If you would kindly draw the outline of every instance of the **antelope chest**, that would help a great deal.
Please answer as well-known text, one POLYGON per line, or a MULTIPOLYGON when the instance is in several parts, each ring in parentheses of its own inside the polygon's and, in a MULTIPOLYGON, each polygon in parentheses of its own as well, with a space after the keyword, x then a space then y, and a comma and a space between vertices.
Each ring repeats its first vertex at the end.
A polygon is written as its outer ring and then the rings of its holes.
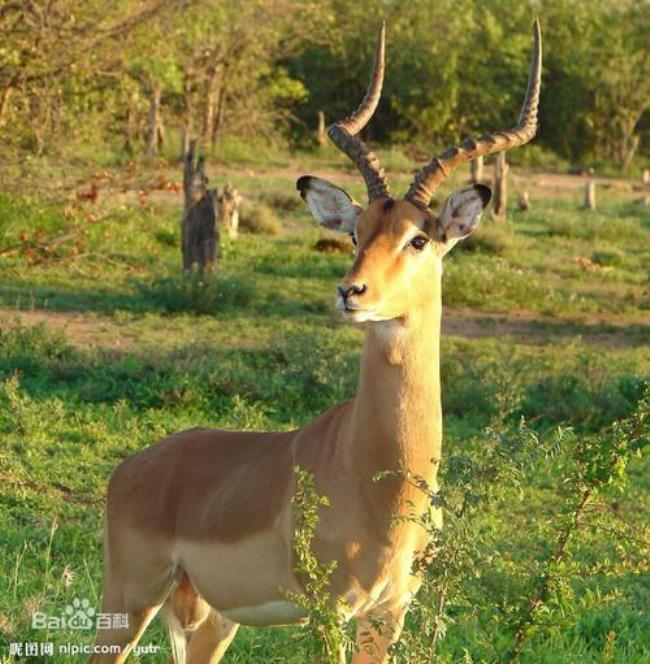
POLYGON ((364 561, 352 576, 352 582, 343 594, 343 598, 348 609, 347 614, 348 618, 365 615, 374 611, 383 606, 391 606, 408 604, 418 590, 420 583, 419 578, 412 573, 413 562, 417 554, 416 548, 412 546, 403 546, 395 549, 386 549, 381 557, 372 562, 364 561))

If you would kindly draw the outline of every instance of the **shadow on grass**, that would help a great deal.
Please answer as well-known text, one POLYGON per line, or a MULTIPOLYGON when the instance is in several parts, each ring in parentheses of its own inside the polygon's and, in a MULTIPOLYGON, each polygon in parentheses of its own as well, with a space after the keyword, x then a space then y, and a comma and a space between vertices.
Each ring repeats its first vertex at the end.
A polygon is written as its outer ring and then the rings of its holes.
MULTIPOLYGON (((249 348, 195 342, 177 350, 136 354, 112 351, 84 351, 67 346, 64 336, 54 334, 44 327, 0 329, 0 380, 18 373, 22 390, 36 401, 56 399, 72 411, 83 405, 93 408, 123 402, 132 411, 143 413, 155 408, 171 412, 208 413, 226 421, 240 401, 269 417, 273 426, 303 422, 354 394, 358 370, 358 348, 341 342, 343 337, 313 326, 308 332, 279 339, 270 337, 249 348)), ((557 353, 543 355, 522 353, 510 344, 486 340, 477 345, 467 341, 446 340, 442 366, 443 397, 446 416, 460 420, 479 432, 505 402, 517 404, 512 412, 513 422, 523 415, 534 426, 546 427, 561 423, 585 430, 596 430, 614 420, 628 416, 642 396, 645 382, 635 357, 615 359, 594 350, 564 344, 557 353)))
POLYGON ((125 403, 132 411, 143 412, 153 409, 187 410, 198 413, 209 412, 216 416, 232 409, 238 400, 257 406, 264 412, 272 413, 277 424, 310 418, 350 396, 356 383, 356 370, 350 371, 354 350, 339 346, 326 330, 294 335, 290 338, 272 338, 250 347, 215 346, 206 342, 192 343, 179 349, 136 354, 113 350, 79 350, 68 345, 64 335, 41 325, 30 327, 10 327, 4 331, 0 325, 0 382, 18 374, 22 391, 35 400, 58 399, 73 409, 77 406, 125 403))
POLYGON ((627 348, 644 346, 650 344, 650 324, 631 322, 624 325, 613 325, 602 321, 596 322, 589 322, 566 320, 532 319, 522 319, 506 316, 478 316, 454 318, 453 312, 448 312, 443 318, 443 333, 449 336, 458 336, 477 339, 488 337, 513 337, 517 343, 533 346, 542 346, 562 340, 570 340, 577 339, 591 345, 604 346, 610 348, 627 348))
POLYGON ((202 281, 195 276, 184 279, 179 277, 161 276, 146 279, 130 277, 125 287, 119 288, 84 287, 76 290, 72 287, 42 285, 23 280, 0 286, 0 305, 20 310, 41 309, 56 311, 69 311, 110 315, 118 311, 141 313, 215 315, 244 311, 267 317, 299 317, 308 314, 325 314, 330 308, 329 303, 315 295, 311 294, 308 299, 292 299, 275 290, 265 289, 261 291, 255 283, 241 277, 214 275, 202 281))

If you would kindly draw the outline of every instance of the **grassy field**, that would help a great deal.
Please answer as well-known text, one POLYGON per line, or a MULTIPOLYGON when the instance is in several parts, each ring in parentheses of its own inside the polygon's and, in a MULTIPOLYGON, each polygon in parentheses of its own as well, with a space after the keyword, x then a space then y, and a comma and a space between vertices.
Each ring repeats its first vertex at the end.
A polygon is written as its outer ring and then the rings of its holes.
MULTIPOLYGON (((208 167, 218 185, 229 179, 256 205, 278 219, 278 235, 243 233, 236 243, 223 238, 218 273, 204 284, 180 279, 179 224, 181 197, 164 184, 181 176, 174 168, 107 168, 96 174, 101 190, 96 203, 79 201, 76 193, 88 190, 87 163, 35 161, 5 167, 0 210, 0 661, 23 661, 8 654, 9 642, 90 643, 90 631, 32 629, 29 618, 35 610, 58 616, 75 597, 100 606, 102 508, 107 477, 120 460, 166 434, 196 425, 244 429, 291 429, 354 393, 362 332, 341 323, 333 307, 335 287, 352 255, 315 253, 312 246, 324 233, 314 225, 295 192, 295 177, 305 171, 331 178, 360 196, 363 187, 335 154, 277 157, 260 169, 253 160, 221 161, 208 167)), ((482 455, 486 426, 516 425, 522 417, 542 436, 560 424, 582 435, 595 435, 635 410, 650 374, 650 211, 634 204, 625 186, 603 189, 597 214, 579 211, 579 181, 520 173, 514 187, 530 186, 533 209, 526 213, 513 210, 506 226, 485 220, 477 236, 448 256, 444 278, 445 334, 442 343, 445 454, 482 455)), ((521 662, 650 662, 650 588, 645 545, 616 539, 594 525, 574 552, 582 571, 560 615, 532 636, 521 662)), ((562 453, 535 466, 524 486, 477 523, 493 550, 506 551, 526 574, 550 548, 562 495, 562 453)), ((457 609, 438 650, 440 662, 497 661, 505 638, 497 628, 485 639, 485 614, 457 609)), ((241 630, 226 662, 302 662, 299 629, 241 630)), ((650 463, 640 456, 630 465, 627 491, 606 497, 620 521, 634 528, 650 520, 650 463)), ((487 597, 518 598, 518 578, 502 567, 467 582, 477 603, 487 597)), ((164 644, 162 651, 133 661, 164 662, 169 652, 161 624, 147 631, 142 643, 164 644)), ((393 167, 402 167, 393 190, 401 191, 408 180, 408 163, 392 154, 393 167)), ((83 657, 41 657, 24 661, 83 661, 83 657)))

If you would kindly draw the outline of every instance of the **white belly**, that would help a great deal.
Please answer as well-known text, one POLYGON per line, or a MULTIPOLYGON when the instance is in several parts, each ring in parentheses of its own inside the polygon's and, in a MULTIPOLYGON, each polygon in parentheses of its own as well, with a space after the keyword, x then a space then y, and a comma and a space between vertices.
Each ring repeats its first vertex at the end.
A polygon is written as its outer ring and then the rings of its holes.
POLYGON ((277 600, 255 606, 234 608, 226 610, 220 610, 220 613, 228 619, 240 624, 252 626, 260 626, 281 625, 307 622, 307 615, 305 611, 291 602, 284 600, 277 600))

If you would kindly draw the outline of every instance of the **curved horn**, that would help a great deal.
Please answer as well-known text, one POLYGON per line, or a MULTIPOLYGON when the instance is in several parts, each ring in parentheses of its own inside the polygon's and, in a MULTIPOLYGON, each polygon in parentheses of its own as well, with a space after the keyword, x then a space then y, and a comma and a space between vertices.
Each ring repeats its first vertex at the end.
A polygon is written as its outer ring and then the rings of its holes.
POLYGON ((518 123, 515 127, 507 131, 484 135, 477 139, 468 138, 458 145, 452 146, 433 159, 419 171, 404 198, 420 207, 428 207, 436 188, 460 165, 473 160, 480 156, 502 152, 529 142, 535 135, 538 125, 538 111, 540 92, 542 57, 541 32, 538 18, 533 23, 534 42, 527 91, 518 123))
POLYGON ((356 111, 346 119, 336 123, 329 127, 328 134, 333 143, 349 157, 361 172, 367 187, 369 202, 388 196, 388 184, 384 169, 381 166, 377 157, 360 139, 357 135, 366 125, 374 113, 378 104, 383 83, 385 64, 385 22, 382 22, 379 31, 373 68, 369 85, 365 97, 356 111))

